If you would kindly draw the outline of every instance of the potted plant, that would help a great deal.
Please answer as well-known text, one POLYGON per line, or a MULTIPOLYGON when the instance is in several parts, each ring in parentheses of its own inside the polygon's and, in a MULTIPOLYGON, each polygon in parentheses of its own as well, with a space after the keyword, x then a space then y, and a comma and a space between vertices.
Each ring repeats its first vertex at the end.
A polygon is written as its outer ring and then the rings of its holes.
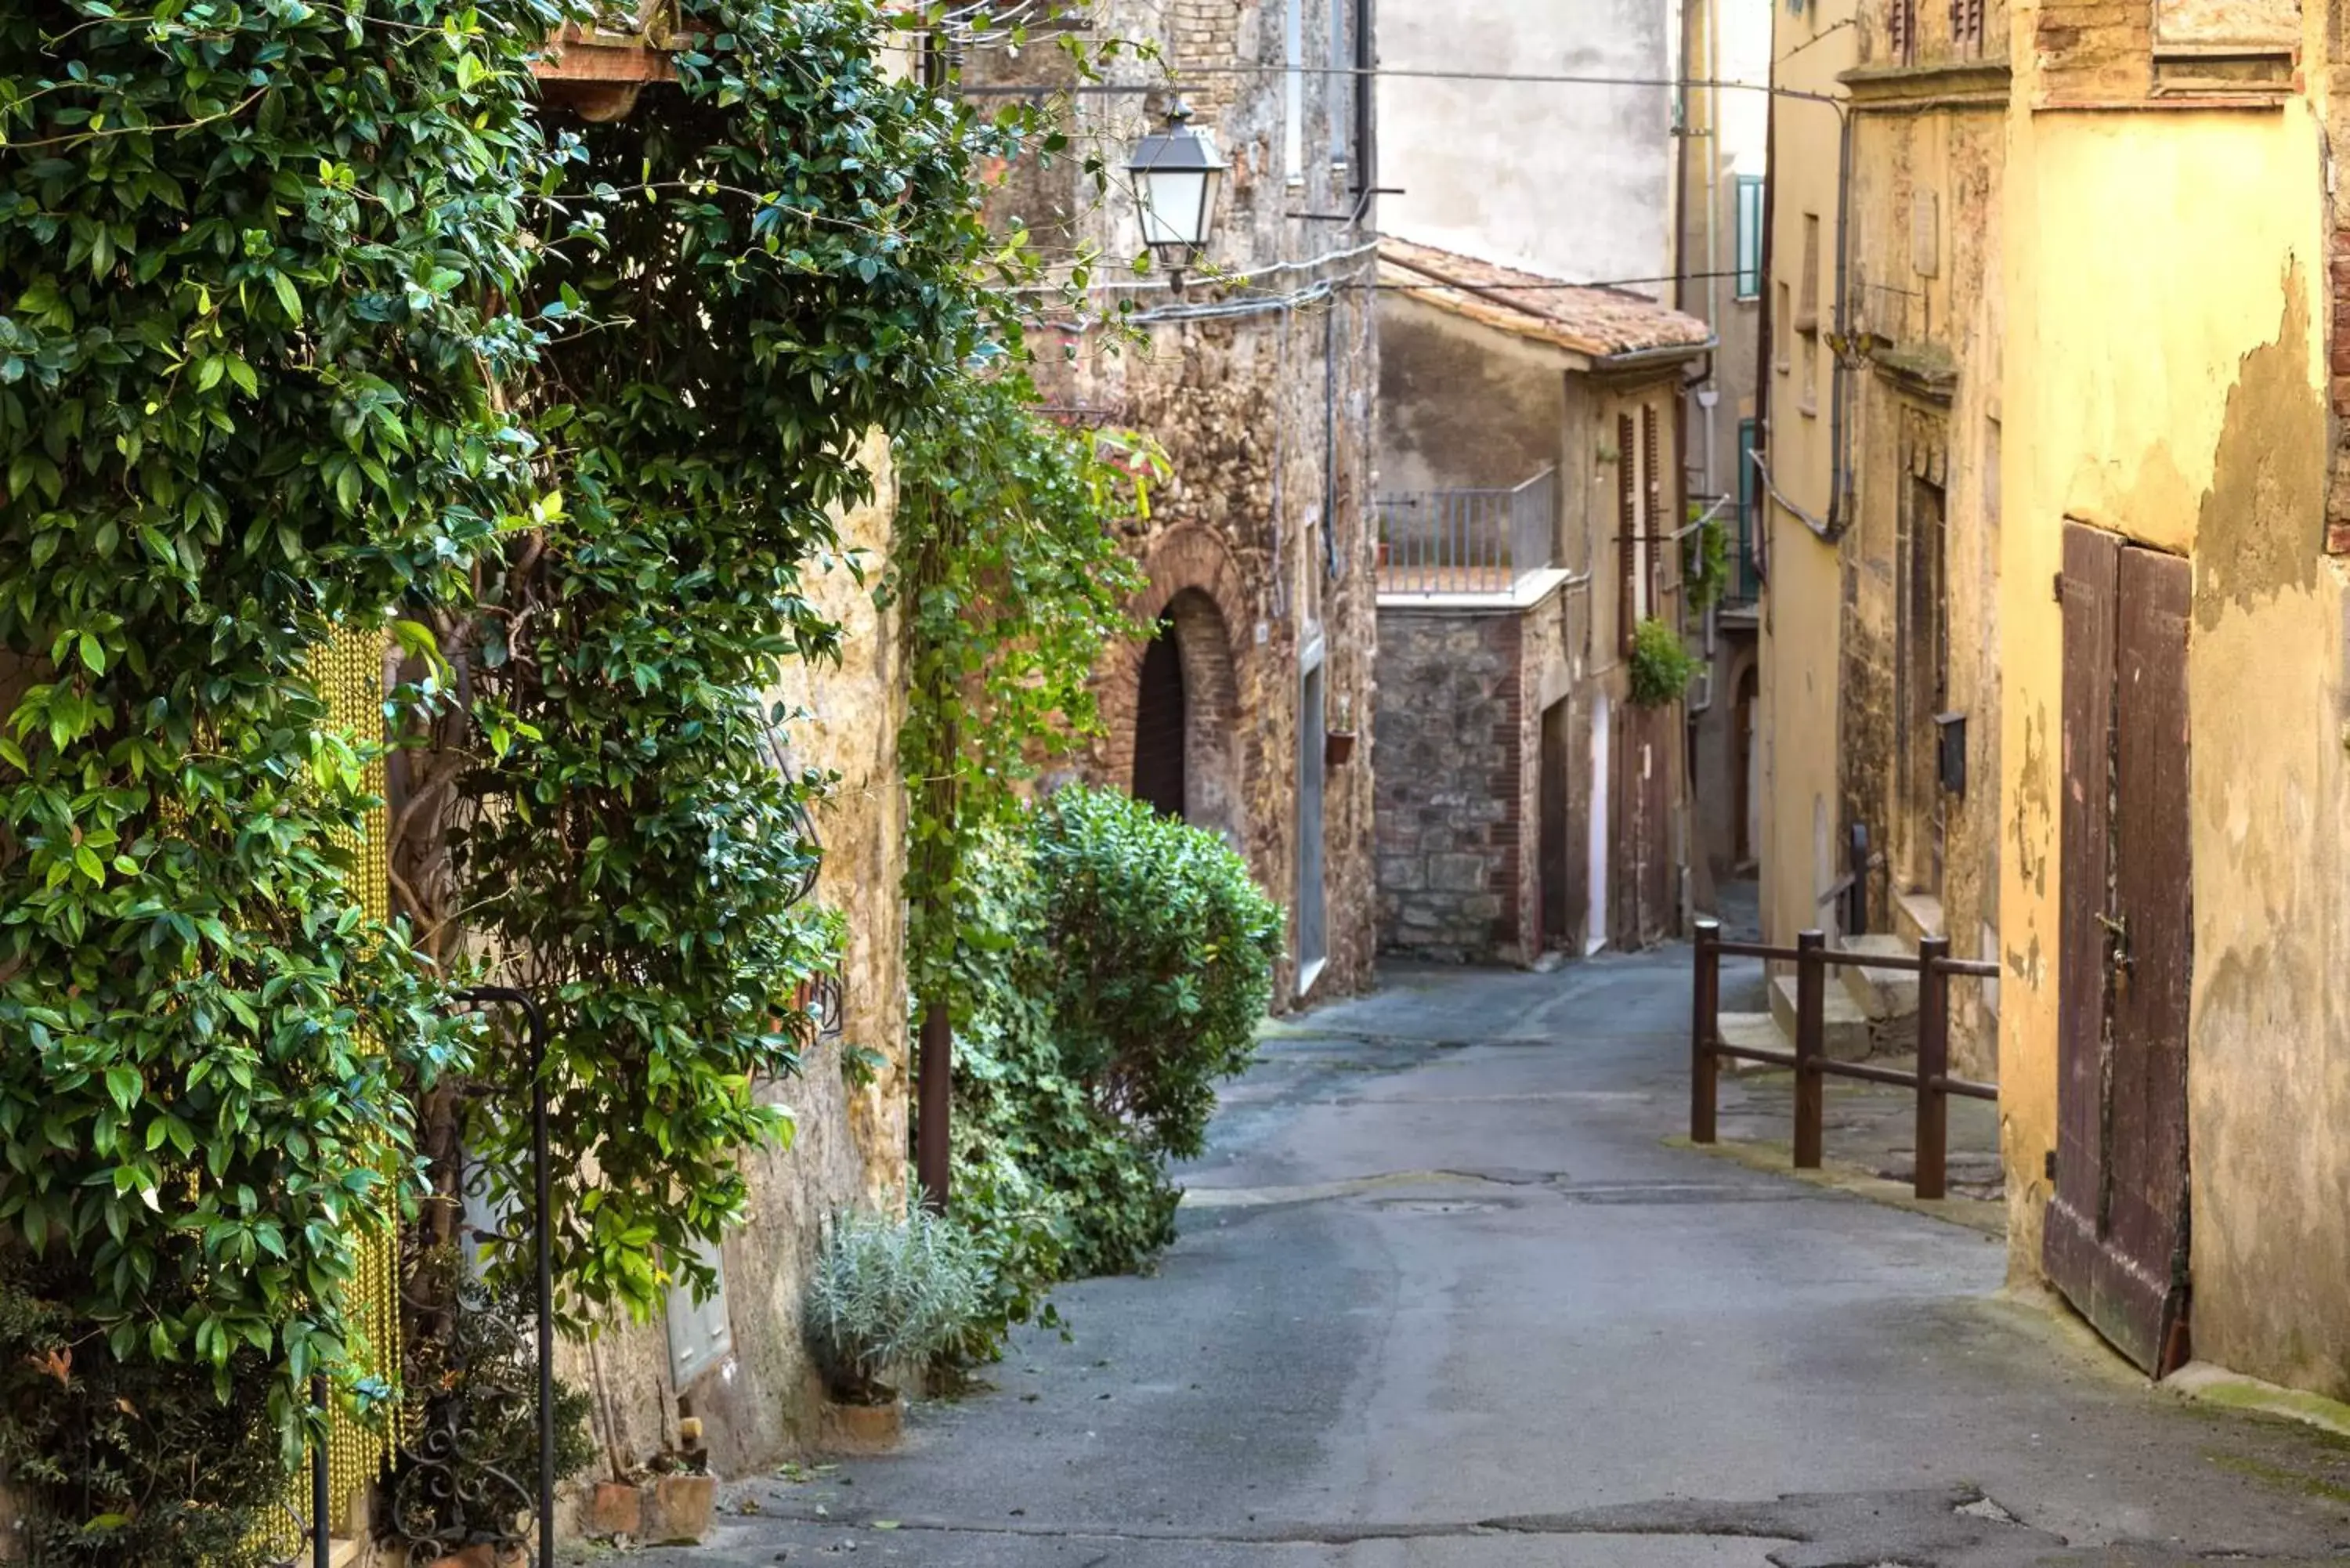
POLYGON ((1629 660, 1629 699, 1636 707, 1659 708, 1681 701, 1689 685, 1703 669, 1703 661, 1690 650, 1674 628, 1660 618, 1650 618, 1638 625, 1629 660))
POLYGON ((567 21, 547 42, 533 68, 547 99, 594 122, 625 118, 644 85, 676 80, 672 57, 680 30, 677 0, 598 0, 592 21, 567 21))
POLYGON ((980 1311, 985 1268, 966 1232, 946 1218, 916 1208, 903 1220, 851 1213, 836 1218, 806 1293, 804 1311, 806 1342, 827 1390, 824 1445, 838 1452, 872 1452, 894 1447, 902 1430, 901 1384, 956 1341, 980 1311))
POLYGON ((1337 723, 1326 731, 1325 740, 1325 766, 1335 767, 1345 765, 1354 754, 1358 735, 1352 723, 1350 699, 1341 696, 1337 723))

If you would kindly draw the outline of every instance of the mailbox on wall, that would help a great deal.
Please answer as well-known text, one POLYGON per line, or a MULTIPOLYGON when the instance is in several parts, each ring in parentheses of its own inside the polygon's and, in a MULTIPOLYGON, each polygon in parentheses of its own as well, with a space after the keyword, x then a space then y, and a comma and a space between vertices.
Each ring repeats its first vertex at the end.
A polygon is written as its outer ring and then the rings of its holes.
POLYGON ((1936 714, 1935 719, 1939 733, 1939 776, 1941 789, 1963 798, 1966 790, 1967 722, 1965 713, 1953 711, 1936 714))

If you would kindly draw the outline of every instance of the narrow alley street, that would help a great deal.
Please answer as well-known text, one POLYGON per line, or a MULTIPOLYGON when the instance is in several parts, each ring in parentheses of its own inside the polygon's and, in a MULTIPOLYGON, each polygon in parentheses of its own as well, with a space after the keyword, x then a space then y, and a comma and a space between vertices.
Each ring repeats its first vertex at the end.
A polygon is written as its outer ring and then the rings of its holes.
POLYGON ((1024 1333, 985 1391, 917 1409, 904 1453, 738 1484, 709 1545, 632 1559, 678 1568, 856 1561, 947 1568, 1758 1568, 2337 1562, 2350 1552, 2350 1445, 2314 1429, 2230 1415, 2151 1389, 2056 1314, 2002 1296, 2003 1249, 1985 1234, 1672 1144, 1686 1108, 1687 950, 1529 972, 1405 970, 1379 994, 1277 1027, 1257 1068, 1228 1091, 1209 1158, 1191 1170, 1182 1238, 1156 1278, 1096 1281, 1058 1293, 1069 1333, 1024 1333))

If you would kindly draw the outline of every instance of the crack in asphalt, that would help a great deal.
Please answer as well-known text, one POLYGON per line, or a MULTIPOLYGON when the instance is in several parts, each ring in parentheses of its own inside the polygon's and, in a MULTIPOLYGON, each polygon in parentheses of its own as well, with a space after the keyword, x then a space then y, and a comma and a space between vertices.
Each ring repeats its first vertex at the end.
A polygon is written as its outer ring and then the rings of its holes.
POLYGON ((1576 1183, 1568 1172, 1503 1169, 1421 1169, 1389 1172, 1325 1182, 1259 1187, 1192 1187, 1185 1190, 1180 1206, 1187 1210, 1254 1209, 1322 1202, 1368 1196, 1400 1189, 1465 1186, 1547 1191, 1566 1202, 1606 1205, 1654 1205, 1808 1201, 1819 1197, 1816 1189, 1794 1184, 1660 1180, 1576 1183))
POLYGON ((2125 1568, 2228 1561, 2293 1564, 2321 1561, 2212 1549, 2182 1549, 2175 1543, 2120 1542, 2084 1549, 2023 1521, 1974 1487, 1790 1495, 1767 1501, 1673 1499, 1470 1521, 1272 1523, 1204 1530, 1173 1526, 1059 1524, 1023 1521, 764 1515, 777 1522, 830 1530, 887 1529, 901 1533, 1136 1544, 1343 1548, 1369 1542, 1528 1537, 1659 1537, 1696 1541, 1765 1541, 1783 1543, 1766 1554, 1778 1568, 2016 1568, 2064 1564, 2125 1568))

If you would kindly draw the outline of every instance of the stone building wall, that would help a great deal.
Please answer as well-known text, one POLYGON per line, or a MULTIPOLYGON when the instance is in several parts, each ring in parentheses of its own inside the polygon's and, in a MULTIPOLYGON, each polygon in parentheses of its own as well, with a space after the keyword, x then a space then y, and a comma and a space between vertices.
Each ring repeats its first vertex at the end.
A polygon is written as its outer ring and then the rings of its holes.
MULTIPOLYGON (((2000 250, 2007 66, 1952 39, 1947 14, 1922 18, 1907 64, 1887 63, 1881 34, 1863 39, 1874 57, 1848 78, 1856 119, 1847 311, 1868 363, 1850 377, 1848 433, 1856 503, 1843 542, 1839 750, 1844 795, 1834 851, 1841 867, 1846 829, 1858 823, 1870 834, 1869 929, 1905 937, 1944 933, 1960 958, 1996 959, 1999 949, 2000 607, 1998 598, 2004 310, 2000 250), (1939 689, 1912 580, 1929 582, 1938 557, 1945 661, 1939 689), (1935 713, 1960 715, 1964 754, 1955 789, 1939 782, 1935 713)), ((1969 981, 1953 986, 1952 1054, 1962 1073, 1996 1075, 1996 989, 1969 981)))
POLYGON ((1419 608, 1393 599, 1380 610, 1378 809, 1379 932, 1383 950, 1439 961, 1533 963, 1548 947, 1582 950, 1587 889, 1590 691, 1575 692, 1569 654, 1570 592, 1561 584, 1529 603, 1419 608), (1563 748, 1546 758, 1543 730, 1545 711, 1568 702, 1563 748), (1556 864, 1544 862, 1543 826, 1546 804, 1563 835, 1556 864))
MULTIPOLYGON (((1151 580, 1132 607, 1145 622, 1176 612, 1188 670, 1197 660, 1213 687, 1187 694, 1186 752, 1219 770, 1216 805, 1201 810, 1243 848, 1259 882, 1291 911, 1293 942, 1277 978, 1277 1006, 1300 1001, 1297 918, 1301 904, 1301 771, 1324 753, 1321 736, 1302 733, 1301 703, 1309 670, 1322 670, 1327 727, 1362 735, 1350 762, 1326 772, 1322 850, 1328 951, 1305 989, 1317 998, 1367 987, 1375 947, 1372 800, 1375 611, 1370 526, 1370 425, 1377 369, 1370 209, 1348 224, 1357 199, 1328 73, 1302 74, 1303 160, 1292 179, 1284 130, 1286 47, 1280 8, 1223 0, 1115 0, 1097 8, 1097 34, 1156 41, 1170 63, 1266 67, 1201 74, 1185 81, 1182 99, 1230 161, 1208 259, 1225 273, 1257 275, 1220 282, 1203 271, 1178 293, 1159 272, 1141 278, 1113 264, 1083 319, 1055 315, 1037 334, 1046 400, 1071 423, 1136 427, 1159 439, 1174 469, 1127 544, 1151 580), (1127 305, 1127 331, 1101 318, 1127 305)), ((1013 170, 994 210, 1126 262, 1143 251, 1131 196, 1119 179, 1102 195, 1073 160, 1013 170)), ((1105 733, 1077 771, 1100 783, 1132 788, 1143 643, 1113 649, 1097 673, 1105 733)), ((1116 167, 1171 106, 1161 71, 1119 67, 1150 89, 1089 94, 1077 100, 1076 140, 1116 167)), ((971 81, 998 87, 1038 81, 1045 48, 975 50, 967 66, 971 81)), ((1330 0, 1306 0, 1303 47, 1315 63, 1334 50, 1330 0)))
POLYGON ((1521 842, 1528 785, 1523 766, 1523 620, 1515 611, 1414 610, 1390 607, 1380 614, 1379 683, 1388 695, 1378 719, 1380 935, 1388 950, 1452 963, 1522 957, 1521 842))

